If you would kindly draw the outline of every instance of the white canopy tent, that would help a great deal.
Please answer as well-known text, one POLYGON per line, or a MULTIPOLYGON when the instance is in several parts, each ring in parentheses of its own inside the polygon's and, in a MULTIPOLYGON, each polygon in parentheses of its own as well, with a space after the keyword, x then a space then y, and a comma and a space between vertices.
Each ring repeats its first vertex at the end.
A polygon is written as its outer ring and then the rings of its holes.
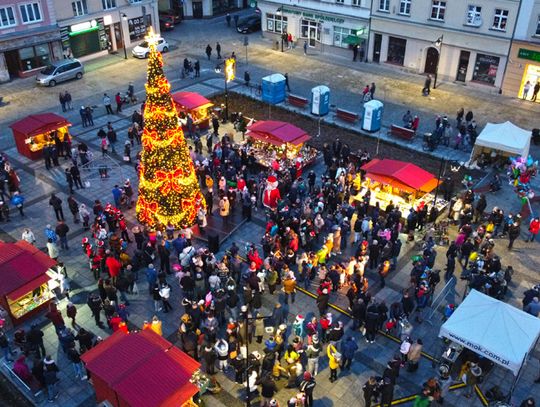
POLYGON ((512 306, 474 290, 473 289, 451 316, 440 328, 439 337, 444 337, 463 346, 488 359, 512 371, 516 379, 529 354, 533 349, 540 334, 540 319, 533 316, 512 306))
POLYGON ((508 121, 496 124, 487 123, 485 127, 476 140, 471 155, 471 163, 476 156, 484 151, 489 152, 492 150, 496 150, 504 155, 517 155, 527 157, 529 153, 531 136, 531 132, 521 128, 508 121))

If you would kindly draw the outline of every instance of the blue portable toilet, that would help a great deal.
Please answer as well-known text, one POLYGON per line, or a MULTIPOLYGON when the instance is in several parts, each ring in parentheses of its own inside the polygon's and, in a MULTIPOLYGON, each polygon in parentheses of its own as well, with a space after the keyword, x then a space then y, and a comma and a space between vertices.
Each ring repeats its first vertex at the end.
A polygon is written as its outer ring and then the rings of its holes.
POLYGON ((362 121, 362 129, 372 132, 380 130, 381 126, 382 117, 383 109, 383 103, 377 100, 372 100, 363 104, 363 108, 362 121))
POLYGON ((262 100, 271 104, 277 104, 285 101, 285 77, 281 74, 272 74, 262 78, 262 100))
POLYGON ((311 104, 311 114, 322 116, 328 114, 329 110, 330 90, 327 86, 321 85, 314 87, 311 91, 312 95, 311 104))

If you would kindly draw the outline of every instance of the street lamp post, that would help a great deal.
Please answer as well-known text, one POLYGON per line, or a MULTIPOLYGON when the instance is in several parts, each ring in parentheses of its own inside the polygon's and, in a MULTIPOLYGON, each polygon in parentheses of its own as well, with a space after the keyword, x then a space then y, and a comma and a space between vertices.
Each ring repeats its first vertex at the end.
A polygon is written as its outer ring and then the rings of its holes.
POLYGON ((123 45, 124 55, 124 57, 127 61, 127 52, 126 48, 127 48, 123 31, 123 25, 122 21, 126 21, 127 20, 127 16, 125 13, 121 13, 119 10, 119 14, 120 32, 123 45))
POLYGON ((435 192, 435 195, 433 203, 433 207, 436 207, 436 204, 438 196, 439 189, 439 185, 441 182, 441 178, 443 177, 445 170, 443 172, 443 168, 446 168, 446 164, 449 163, 451 172, 456 173, 460 170, 462 165, 456 161, 449 161, 447 160, 443 157, 441 157, 439 171, 437 180, 437 184, 435 192))
POLYGON ((442 34, 434 43, 435 45, 438 49, 439 54, 437 60, 435 72, 433 89, 436 89, 437 85, 438 71, 442 52, 442 48, 444 36, 442 34))
POLYGON ((277 12, 278 12, 280 16, 280 20, 281 42, 281 52, 284 52, 284 39, 283 34, 284 36, 283 27, 283 12, 284 6, 282 5, 278 8, 277 12))
POLYGON ((248 329, 250 321, 257 320, 261 320, 259 319, 265 320, 271 318, 271 316, 263 316, 259 317, 255 316, 255 317, 249 315, 248 309, 246 305, 243 305, 241 308, 242 315, 244 320, 245 335, 244 340, 246 348, 245 368, 246 380, 246 407, 251 407, 250 398, 251 394, 250 392, 248 371, 249 369, 249 333, 248 329))

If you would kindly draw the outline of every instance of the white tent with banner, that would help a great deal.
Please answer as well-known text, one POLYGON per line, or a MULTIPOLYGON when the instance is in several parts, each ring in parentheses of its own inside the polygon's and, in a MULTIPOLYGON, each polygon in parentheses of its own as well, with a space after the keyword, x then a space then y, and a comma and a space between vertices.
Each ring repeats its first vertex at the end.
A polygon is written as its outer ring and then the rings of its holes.
POLYGON ((443 337, 463 346, 505 368, 511 370, 515 377, 513 389, 519 377, 522 368, 525 364, 529 355, 533 350, 540 335, 540 319, 501 301, 488 296, 475 290, 471 290, 469 294, 445 323, 440 328, 439 337, 443 337))
POLYGON ((519 127, 508 121, 496 124, 487 123, 480 135, 476 139, 471 155, 470 162, 472 162, 477 156, 483 152, 489 153, 495 149, 500 155, 509 156, 520 156, 527 157, 529 153, 531 136, 532 133, 519 127))

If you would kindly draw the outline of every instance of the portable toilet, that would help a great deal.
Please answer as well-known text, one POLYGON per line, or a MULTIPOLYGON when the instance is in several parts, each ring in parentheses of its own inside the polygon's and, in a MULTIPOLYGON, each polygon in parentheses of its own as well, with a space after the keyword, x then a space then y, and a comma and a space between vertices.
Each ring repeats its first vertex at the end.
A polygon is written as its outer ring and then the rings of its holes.
POLYGON ((372 100, 363 104, 363 108, 362 121, 362 129, 372 132, 380 130, 381 126, 383 107, 383 103, 377 100, 372 100))
POLYGON ((330 90, 327 86, 321 85, 314 87, 311 91, 312 95, 311 106, 311 114, 322 116, 328 114, 329 110, 330 90))
POLYGON ((262 78, 262 100, 271 104, 277 104, 285 101, 285 86, 286 78, 281 74, 272 74, 262 78))

